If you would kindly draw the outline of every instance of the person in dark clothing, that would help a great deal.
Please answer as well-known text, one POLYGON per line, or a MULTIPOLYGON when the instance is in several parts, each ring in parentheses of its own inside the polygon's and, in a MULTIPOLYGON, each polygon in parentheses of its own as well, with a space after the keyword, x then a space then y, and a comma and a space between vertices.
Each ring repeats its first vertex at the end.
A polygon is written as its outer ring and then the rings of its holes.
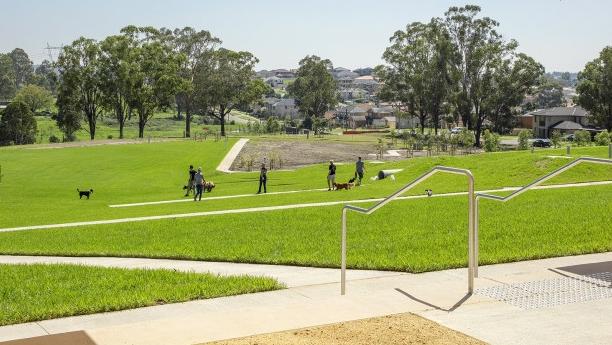
POLYGON ((361 157, 358 157, 358 161, 356 163, 356 167, 355 178, 359 179, 357 185, 361 185, 365 170, 364 162, 363 162, 361 157))
POLYGON ((328 184, 328 191, 331 191, 334 187, 336 172, 336 166, 333 161, 334 160, 330 160, 330 164, 328 168, 327 182, 328 184))
POLYGON ((185 196, 189 196, 190 191, 194 191, 194 180, 196 172, 192 165, 190 165, 189 168, 189 175, 188 182, 186 186, 186 192, 185 196))
POLYGON ((264 193, 267 193, 266 185, 267 179, 267 170, 265 164, 262 164, 261 167, 260 171, 259 184, 259 188, 257 194, 260 194, 261 192, 262 186, 263 184, 264 193))

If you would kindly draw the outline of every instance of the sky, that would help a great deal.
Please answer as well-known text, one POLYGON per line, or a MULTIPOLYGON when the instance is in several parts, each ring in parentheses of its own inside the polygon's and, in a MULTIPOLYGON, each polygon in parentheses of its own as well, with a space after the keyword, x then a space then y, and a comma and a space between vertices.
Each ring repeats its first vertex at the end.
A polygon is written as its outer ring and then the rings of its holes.
POLYGON ((464 1, 422 0, 303 0, 299 1, 255 0, 67 0, 0 0, 0 52, 8 52, 17 47, 24 49, 36 64, 49 57, 46 45, 59 46, 70 43, 81 36, 98 39, 117 33, 123 26, 132 25, 174 28, 188 26, 209 31, 222 40, 224 48, 250 51, 260 60, 257 69, 295 68, 303 57, 314 54, 332 60, 334 65, 352 69, 380 64, 383 51, 389 44, 388 38, 396 31, 415 21, 427 22, 433 17, 442 16, 449 7, 476 4, 482 7, 482 14, 500 22, 499 32, 507 39, 516 39, 519 43, 519 50, 531 56, 544 65, 547 71, 579 71, 607 45, 612 45, 612 0, 512 0, 464 1))

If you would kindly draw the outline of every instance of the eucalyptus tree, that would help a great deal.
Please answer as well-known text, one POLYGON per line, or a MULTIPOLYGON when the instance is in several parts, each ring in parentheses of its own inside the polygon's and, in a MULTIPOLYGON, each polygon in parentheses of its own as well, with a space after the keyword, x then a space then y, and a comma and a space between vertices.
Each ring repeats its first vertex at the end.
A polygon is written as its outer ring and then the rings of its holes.
POLYGON ((329 72, 332 67, 332 61, 314 56, 307 56, 300 61, 295 80, 287 89, 289 94, 293 96, 300 111, 307 117, 323 117, 326 111, 333 109, 338 103, 338 95, 337 84, 329 72))
POLYGON ((212 57, 209 53, 215 49, 221 42, 221 40, 211 35, 209 31, 204 30, 198 31, 190 27, 186 27, 181 29, 176 29, 172 32, 172 36, 170 41, 175 52, 184 56, 179 67, 178 74, 182 81, 180 89, 176 96, 177 113, 180 115, 182 109, 185 113, 185 136, 190 138, 192 117, 195 110, 194 98, 195 94, 194 81, 196 74, 196 65, 204 62, 201 60, 212 57))
POLYGON ((33 73, 33 63, 30 59, 28 55, 22 48, 16 48, 8 54, 10 55, 12 61, 15 78, 15 86, 17 90, 29 83, 32 77, 33 73))
POLYGON ((405 31, 399 30, 390 38, 391 46, 384 51, 383 58, 388 65, 377 67, 376 73, 383 82, 383 86, 379 94, 380 98, 402 106, 401 110, 418 117, 422 133, 429 118, 437 134, 442 113, 453 83, 452 76, 449 69, 449 60, 452 54, 450 42, 444 27, 438 19, 432 19, 428 24, 415 22, 407 26, 405 31))
POLYGON ((260 100, 266 92, 267 88, 264 82, 255 76, 254 67, 259 60, 250 53, 242 51, 238 52, 222 48, 222 49, 207 52, 201 56, 195 66, 194 85, 194 104, 205 113, 219 120, 221 127, 221 135, 225 137, 225 128, 226 116, 233 110, 260 100))
POLYGON ((612 46, 607 46, 602 50, 597 58, 592 61, 587 63, 583 71, 579 73, 577 91, 578 92, 577 103, 590 112, 597 124, 606 129, 612 131, 612 46))
POLYGON ((9 54, 0 54, 0 100, 4 100, 11 99, 14 95, 16 91, 16 79, 14 70, 12 60, 9 54))
POLYGON ((183 58, 182 54, 175 54, 167 43, 160 31, 152 27, 145 27, 127 26, 120 31, 130 41, 129 56, 130 65, 129 74, 130 82, 128 96, 130 109, 136 112, 138 119, 139 137, 143 138, 146 125, 150 119, 154 116, 156 111, 164 108, 170 105, 174 96, 179 89, 181 81, 177 74, 183 58))
POLYGON ((103 103, 113 114, 119 125, 119 138, 124 139, 124 129, 126 121, 130 118, 131 113, 130 102, 130 97, 132 89, 132 72, 135 68, 133 59, 134 55, 132 51, 133 43, 129 36, 122 35, 117 35, 113 36, 109 36, 100 43, 100 65, 101 85, 103 96, 103 103))
MULTIPOLYGON (((75 41, 70 45, 64 47, 58 58, 57 67, 59 72, 60 86, 60 90, 58 98, 71 99, 70 104, 74 104, 83 113, 88 125, 88 130, 91 140, 95 139, 96 125, 102 106, 102 99, 103 95, 102 91, 100 67, 99 61, 100 53, 100 48, 97 42, 92 39, 81 37, 75 41)), ((60 101, 58 107, 63 105, 60 101)))

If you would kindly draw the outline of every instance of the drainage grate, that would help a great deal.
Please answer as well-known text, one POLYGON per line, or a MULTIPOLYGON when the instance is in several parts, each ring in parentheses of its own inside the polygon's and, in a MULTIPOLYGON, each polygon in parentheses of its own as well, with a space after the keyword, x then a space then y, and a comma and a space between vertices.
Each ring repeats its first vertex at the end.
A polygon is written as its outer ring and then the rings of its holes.
POLYGON ((612 298, 612 272, 604 272, 594 274, 575 277, 566 277, 553 279, 501 285, 476 290, 474 294, 488 297, 514 305, 523 309, 534 309, 547 308, 562 305, 603 299, 612 298))

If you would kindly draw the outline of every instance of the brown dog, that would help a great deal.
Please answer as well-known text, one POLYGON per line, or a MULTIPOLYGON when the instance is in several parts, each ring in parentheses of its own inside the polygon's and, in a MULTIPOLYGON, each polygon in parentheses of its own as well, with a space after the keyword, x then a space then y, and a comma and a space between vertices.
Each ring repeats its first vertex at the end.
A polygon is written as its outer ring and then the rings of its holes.
POLYGON ((334 183, 335 190, 339 190, 343 189, 347 190, 351 189, 354 185, 353 183, 334 183))
POLYGON ((204 183, 203 190, 210 193, 215 187, 215 186, 214 182, 210 181, 207 181, 204 183))

